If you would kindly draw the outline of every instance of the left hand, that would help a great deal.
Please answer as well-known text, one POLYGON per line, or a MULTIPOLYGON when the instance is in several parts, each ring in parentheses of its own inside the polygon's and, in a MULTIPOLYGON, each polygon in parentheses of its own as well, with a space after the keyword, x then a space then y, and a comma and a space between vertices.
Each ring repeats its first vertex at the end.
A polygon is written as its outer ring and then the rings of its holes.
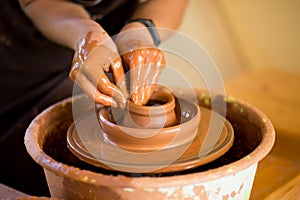
POLYGON ((166 64, 165 57, 164 53, 153 45, 152 38, 148 31, 144 26, 140 24, 132 23, 123 28, 123 32, 117 37, 116 42, 124 62, 130 72, 130 95, 131 99, 135 104, 140 105, 145 105, 150 98, 154 90, 159 79, 160 75, 166 64), (136 24, 140 28, 136 29, 136 24))
POLYGON ((70 73, 70 78, 79 85, 86 94, 96 103, 106 106, 121 107, 125 107, 127 98, 127 94, 124 75, 121 58, 119 56, 118 51, 114 43, 110 37, 102 31, 93 31, 95 32, 90 32, 78 42, 78 46, 75 52, 70 73), (111 72, 113 76, 114 82, 110 81, 104 72, 111 72))

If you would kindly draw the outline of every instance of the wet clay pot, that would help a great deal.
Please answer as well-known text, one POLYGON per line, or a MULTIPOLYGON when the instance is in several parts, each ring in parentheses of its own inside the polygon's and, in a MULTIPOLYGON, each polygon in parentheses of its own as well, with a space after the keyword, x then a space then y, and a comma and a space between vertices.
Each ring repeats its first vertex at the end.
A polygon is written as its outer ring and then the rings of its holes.
MULTIPOLYGON (((77 159, 68 149, 66 143, 66 131, 73 122, 72 109, 72 102, 75 103, 86 101, 86 96, 80 96, 74 99, 67 99, 56 104, 50 107, 34 119, 27 130, 25 137, 25 143, 27 150, 34 160, 44 168, 51 196, 64 199, 126 199, 130 200, 139 199, 153 199, 157 200, 162 199, 248 199, 250 194, 258 162, 268 154, 274 144, 275 136, 274 129, 268 118, 261 112, 254 107, 246 103, 239 100, 217 97, 214 99, 206 98, 205 94, 198 90, 199 101, 199 105, 211 108, 208 102, 215 101, 226 101, 227 105, 227 113, 226 117, 231 123, 234 129, 235 137, 234 143, 230 150, 218 159, 208 164, 196 168, 175 173, 165 173, 157 175, 131 174, 119 172, 113 172, 91 166, 77 159)), ((92 107, 86 107, 80 112, 83 114, 89 112, 92 107)))
POLYGON ((197 133, 201 113, 198 105, 183 99, 176 100, 176 109, 175 107, 175 98, 171 93, 161 92, 154 92, 147 106, 142 106, 136 105, 130 102, 128 112, 122 118, 122 125, 118 125, 113 117, 113 112, 111 107, 104 107, 100 109, 98 119, 104 133, 104 137, 112 143, 126 150, 135 151, 152 151, 180 146, 192 141, 197 133))
POLYGON ((148 103, 144 106, 135 104, 131 101, 128 102, 128 106, 124 115, 126 115, 122 119, 121 125, 128 127, 139 128, 160 128, 173 126, 178 124, 175 111, 175 100, 174 96, 170 93, 159 91, 154 91, 148 103))

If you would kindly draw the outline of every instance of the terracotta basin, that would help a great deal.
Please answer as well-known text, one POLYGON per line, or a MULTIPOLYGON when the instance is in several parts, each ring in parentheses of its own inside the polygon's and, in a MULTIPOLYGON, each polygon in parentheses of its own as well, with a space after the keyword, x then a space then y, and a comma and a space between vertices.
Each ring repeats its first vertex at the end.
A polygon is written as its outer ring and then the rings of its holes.
MULTIPOLYGON (((248 199, 250 194, 258 162, 268 154, 274 144, 275 136, 274 129, 268 118, 261 112, 251 105, 239 100, 228 99, 220 96, 214 99, 204 98, 200 90, 198 91, 199 101, 199 105, 209 107, 211 106, 206 102, 215 101, 222 101, 226 100, 227 106, 227 118, 234 127, 235 137, 234 143, 230 150, 218 159, 205 165, 196 168, 174 173, 166 173, 155 175, 133 174, 109 171, 91 166, 77 159, 68 149, 66 143, 66 133, 69 126, 73 123, 72 106, 72 100, 74 104, 88 100, 85 96, 79 96, 75 98, 62 101, 48 108, 33 120, 26 132, 25 139, 25 143, 27 150, 34 160, 44 168, 45 173, 50 191, 52 197, 67 199, 126 199, 130 200, 137 199, 153 199, 157 200, 162 199, 248 199)), ((91 107, 87 107, 80 111, 83 115, 90 111, 91 107)))

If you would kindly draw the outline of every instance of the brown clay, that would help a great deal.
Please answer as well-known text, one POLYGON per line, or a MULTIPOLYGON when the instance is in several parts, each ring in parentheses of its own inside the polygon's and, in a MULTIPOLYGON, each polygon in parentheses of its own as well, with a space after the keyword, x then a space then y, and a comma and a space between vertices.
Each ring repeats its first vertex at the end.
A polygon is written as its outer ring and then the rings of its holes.
MULTIPOLYGON (((132 103, 129 111, 132 116, 133 123, 138 123, 151 117, 150 121, 154 121, 150 126, 154 128, 137 127, 131 126, 123 120, 127 126, 122 126, 115 123, 111 107, 103 107, 99 112, 99 117, 97 121, 93 121, 94 112, 78 120, 69 128, 67 136, 68 144, 69 149, 80 159, 95 166, 111 170, 117 170, 135 173, 139 172, 148 173, 156 173, 180 171, 193 168, 207 163, 220 157, 232 146, 234 137, 233 133, 233 129, 227 120, 217 142, 209 146, 203 146, 202 144, 207 135, 212 113, 213 112, 201 107, 201 112, 196 104, 183 99, 177 99, 175 108, 175 99, 172 93, 155 91, 152 96, 149 104, 160 101, 158 106, 152 106, 156 110, 150 114, 151 105, 145 106, 136 105, 132 103), (200 113, 204 112, 203 118, 200 122, 200 113), (103 129, 99 129, 98 121, 103 129), (148 153, 147 155, 141 154, 135 154, 135 153, 148 153), (163 122, 163 124, 158 124, 155 122, 163 122), (167 120, 165 120, 165 114, 167 114, 167 120), (126 151, 133 151, 134 153, 129 153, 126 151), (176 117, 175 109, 178 112, 176 117), (152 150, 157 152, 150 153, 152 150)), ((222 123, 223 117, 218 116, 219 123, 222 123)), ((131 116, 124 115, 124 119, 131 116)))
MULTIPOLYGON (((179 146, 192 141, 196 134, 198 127, 201 114, 199 107, 195 104, 182 99, 177 105, 182 111, 178 113, 180 120, 180 124, 177 122, 174 110, 175 105, 171 102, 165 105, 166 110, 171 112, 168 122, 170 124, 177 124, 174 126, 167 126, 164 128, 146 128, 142 127, 138 128, 134 127, 123 126, 116 124, 111 113, 111 107, 103 107, 99 112, 99 122, 103 130, 104 137, 114 144, 115 144, 124 149, 134 151, 152 151, 179 146), (190 112, 188 116, 184 115, 187 110, 190 112)), ((130 112, 138 113, 146 111, 144 116, 135 116, 134 119, 136 123, 142 123, 143 118, 150 118, 146 114, 150 107, 133 106, 134 109, 130 112)), ((150 117, 154 118, 152 125, 155 126, 160 119, 165 116, 155 115, 151 115, 150 117)), ((162 97, 164 93, 158 92, 156 97, 162 97)), ((172 99, 169 95, 165 94, 166 99, 172 99)), ((161 108, 155 111, 160 112, 161 108)), ((162 114, 164 114, 163 110, 162 114)))
MULTIPOLYGON (((77 159, 68 149, 66 143, 66 134, 67 130, 73 121, 72 108, 72 104, 81 103, 87 99, 81 96, 74 99, 67 99, 52 106, 36 117, 27 130, 25 137, 25 144, 28 151, 32 158, 44 168, 52 198, 53 197, 64 199, 146 199, 194 199, 198 198, 203 199, 223 199, 229 197, 233 192, 236 199, 248 199, 255 174, 257 163, 267 155, 273 146, 275 139, 274 129, 269 119, 261 112, 253 106, 239 100, 228 99, 222 96, 211 99, 208 94, 201 91, 196 91, 199 98, 199 105, 210 109, 210 105, 206 102, 217 101, 222 101, 226 100, 227 106, 227 118, 233 126, 235 134, 235 138, 233 146, 222 156, 216 160, 208 164, 192 169, 173 174, 165 173, 156 175, 149 175, 139 174, 139 175, 108 171, 104 169, 95 168, 77 159)), ((93 107, 84 106, 80 112, 83 115, 93 110, 93 107)), ((183 93, 186 98, 189 95, 183 93)))
POLYGON ((175 100, 174 96, 170 93, 160 92, 154 92, 148 102, 145 106, 137 105, 131 101, 129 101, 127 109, 120 125, 128 127, 145 128, 160 128, 173 126, 178 124, 175 111, 175 100))
MULTIPOLYGON (((139 138, 128 136, 119 132, 112 137, 105 133, 100 131, 96 128, 98 124, 97 122, 91 123, 93 120, 93 113, 81 119, 77 124, 76 128, 80 127, 84 127, 85 136, 80 136, 76 130, 74 124, 70 126, 67 136, 68 142, 68 146, 72 153, 85 162, 86 162, 95 166, 114 171, 117 169, 123 171, 135 173, 139 170, 144 170, 143 173, 161 173, 182 171, 186 169, 191 169, 210 162, 223 155, 232 145, 234 140, 233 129, 229 122, 225 120, 225 125, 218 140, 209 153, 207 152, 210 148, 202 149, 202 154, 199 155, 202 145, 207 133, 211 115, 211 111, 201 107, 202 118, 197 126, 198 128, 193 142, 189 143, 188 146, 182 145, 188 142, 183 143, 185 134, 180 137, 176 138, 176 141, 173 145, 165 146, 161 143, 167 135, 151 138, 139 138), (152 155, 147 155, 146 159, 140 158, 135 154, 127 154, 127 152, 119 151, 119 147, 139 153, 146 153, 151 150, 159 150, 157 146, 163 150, 152 155), (167 155, 175 155, 182 152, 174 162, 171 162, 171 157, 167 155), (107 139, 112 140, 117 146, 113 145, 108 141, 104 141, 107 139), (156 169, 148 172, 147 170, 152 168, 157 165, 156 169), (171 163, 165 166, 162 164, 170 162, 171 163), (154 145, 157 148, 148 148, 154 145), (85 146, 89 143, 89 147, 85 146)), ((184 133, 189 131, 186 126, 182 129, 184 133)), ((223 120, 220 115, 218 120, 223 120)), ((173 132, 169 132, 166 134, 172 134, 173 137, 173 132)), ((110 131, 117 131, 115 130, 107 129, 110 131)), ((179 133, 177 129, 175 133, 179 133)))
POLYGON ((156 87, 156 84, 166 64, 164 53, 160 50, 156 48, 151 47, 132 44, 135 49, 131 49, 123 54, 123 59, 126 65, 129 66, 130 74, 130 88, 131 100, 137 105, 146 105, 156 87))
POLYGON ((118 54, 116 47, 110 43, 110 39, 107 35, 104 39, 102 35, 103 44, 99 41, 99 37, 92 35, 96 33, 89 32, 86 37, 79 42, 79 46, 76 52, 73 60, 72 67, 70 73, 70 78, 78 84, 86 93, 92 99, 97 103, 104 105, 111 106, 109 105, 117 106, 117 103, 124 108, 127 96, 126 82, 125 84, 124 71, 122 65, 122 61, 118 54), (114 81, 118 86, 118 87, 112 83, 110 81, 104 73, 104 71, 108 72, 111 71, 113 75, 114 81))
MULTIPOLYGON (((116 46, 107 34, 101 35, 95 35, 96 33, 89 32, 79 43, 79 45, 74 57, 70 74, 70 78, 74 81, 84 90, 87 95, 97 103, 107 106, 124 107, 128 96, 126 86, 126 81, 124 75, 124 70, 122 65, 122 61, 118 53, 116 46), (104 73, 104 71, 112 73, 115 84, 111 83, 104 73)), ((123 58, 126 65, 129 66, 130 72, 130 88, 131 100, 137 105, 145 105, 148 101, 156 87, 156 84, 165 65, 166 64, 164 54, 163 52, 156 48, 144 46, 140 46, 137 49, 135 45, 132 47, 136 48, 124 53, 123 58)))

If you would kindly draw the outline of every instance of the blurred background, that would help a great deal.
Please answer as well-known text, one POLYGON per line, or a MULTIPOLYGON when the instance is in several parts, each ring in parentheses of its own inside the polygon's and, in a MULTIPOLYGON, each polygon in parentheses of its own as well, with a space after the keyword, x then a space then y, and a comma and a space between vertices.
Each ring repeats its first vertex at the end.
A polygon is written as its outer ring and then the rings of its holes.
POLYGON ((206 49, 219 68, 225 80, 226 80, 247 70, 255 68, 279 68, 295 72, 300 73, 300 1, 296 0, 242 0, 232 0, 228 1, 224 0, 213 1, 207 0, 190 0, 188 8, 181 26, 180 31, 192 37, 206 49))

